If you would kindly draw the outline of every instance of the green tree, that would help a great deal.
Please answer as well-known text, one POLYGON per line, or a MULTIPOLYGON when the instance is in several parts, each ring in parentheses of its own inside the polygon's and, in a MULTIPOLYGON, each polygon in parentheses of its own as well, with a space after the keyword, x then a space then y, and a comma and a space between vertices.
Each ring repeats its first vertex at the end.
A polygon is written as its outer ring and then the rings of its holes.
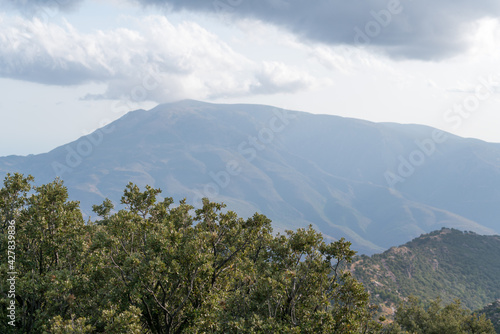
MULTIPOLYGON (((370 320, 372 316, 367 293, 346 269, 354 254, 349 243, 343 239, 327 245, 320 234, 311 228, 287 231, 285 235, 273 235, 269 218, 257 213, 248 219, 242 219, 222 204, 203 199, 203 206, 195 210, 183 200, 175 206, 172 198, 157 199, 161 191, 147 186, 143 192, 132 182, 126 186, 121 202, 124 208, 116 212, 110 199, 93 207, 100 220, 84 222, 78 202, 68 201, 67 191, 61 180, 32 188, 33 178, 16 174, 7 176, 0 192, 0 216, 2 220, 1 250, 6 251, 10 221, 16 220, 16 269, 18 273, 16 284, 16 301, 18 308, 15 332, 22 333, 298 333, 376 333, 380 325, 370 320)), ((3 280, 1 301, 4 320, 7 301, 5 280, 3 280)), ((0 332, 7 333, 13 329, 2 322, 0 332)), ((2 276, 9 270, 2 261, 2 276)))
POLYGON ((492 324, 484 315, 478 316, 463 308, 459 300, 444 306, 439 298, 430 302, 428 306, 424 307, 418 298, 412 296, 400 305, 396 312, 395 323, 391 325, 388 332, 393 333, 434 334, 496 334, 492 324))
MULTIPOLYGON (((17 273, 16 282, 16 327, 3 327, 2 330, 24 333, 39 333, 52 317, 58 315, 65 317, 77 312, 76 291, 75 283, 78 279, 87 241, 85 231, 85 225, 77 202, 68 201, 67 189, 63 185, 62 181, 58 180, 48 184, 33 188, 33 193, 28 196, 33 178, 16 174, 7 176, 0 194, 1 219, 15 220, 15 269, 17 273)), ((9 271, 6 266, 2 265, 2 276, 9 271)), ((4 241, 2 243, 2 256, 6 254, 4 241)), ((5 240, 6 233, 2 228, 2 239, 5 240)), ((2 278, 2 291, 5 291, 4 280, 2 278)), ((2 303, 7 302, 3 293, 2 303)))
POLYGON ((94 257, 98 257, 100 275, 108 278, 102 287, 110 297, 110 304, 103 307, 117 306, 121 312, 131 305, 141 310, 142 324, 153 333, 295 333, 354 333, 369 332, 371 327, 368 295, 360 284, 344 269, 354 254, 344 239, 326 246, 321 235, 311 228, 288 232, 284 235, 273 236, 270 219, 258 214, 244 221, 233 212, 224 210, 224 205, 203 199, 203 207, 194 211, 195 215, 191 215, 193 208, 182 201, 174 208, 171 197, 157 203, 156 197, 161 192, 148 186, 143 193, 136 185, 128 184, 121 202, 127 207, 110 216, 111 207, 108 200, 93 209, 103 217, 97 226, 92 248, 94 257))
POLYGON ((245 333, 266 333, 270 332, 287 333, 355 333, 368 332, 369 319, 371 318, 368 305, 368 295, 360 284, 344 269, 344 265, 350 261, 354 253, 350 248, 350 243, 342 239, 329 245, 324 243, 321 235, 309 227, 272 238, 264 251, 250 257, 255 260, 253 270, 245 270, 245 276, 238 281, 235 288, 236 292, 229 298, 227 310, 222 316, 226 317, 224 332, 245 333))
MULTIPOLYGON (((97 269, 110 279, 103 288, 109 292, 112 304, 118 306, 121 311, 130 305, 140 308, 144 324, 154 333, 176 333, 194 331, 200 328, 217 331, 217 313, 228 293, 228 284, 232 280, 238 263, 257 239, 268 233, 270 221, 261 216, 257 215, 245 221, 232 212, 222 212, 223 205, 204 200, 203 208, 196 210, 194 219, 189 212, 194 208, 182 202, 176 207, 171 207, 173 201, 170 197, 157 204, 156 199, 159 190, 148 187, 143 193, 136 186, 128 184, 121 202, 128 207, 102 220, 97 228, 93 246, 93 253, 101 257, 101 266, 97 269)), ((105 213, 105 203, 101 206, 96 206, 94 210, 105 213)))
POLYGON ((3 233, 8 221, 14 220, 18 218, 21 210, 24 208, 27 202, 28 194, 32 187, 31 183, 35 180, 32 176, 25 177, 21 174, 17 173, 13 175, 8 173, 4 181, 4 185, 0 191, 0 220, 3 233))

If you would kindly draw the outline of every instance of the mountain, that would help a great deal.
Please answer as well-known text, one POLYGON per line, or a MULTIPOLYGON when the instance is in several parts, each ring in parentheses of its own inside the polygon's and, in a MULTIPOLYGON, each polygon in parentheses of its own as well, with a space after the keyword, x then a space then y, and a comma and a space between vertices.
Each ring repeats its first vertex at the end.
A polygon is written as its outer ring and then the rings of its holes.
POLYGON ((161 188, 164 196, 170 196, 177 200, 184 198, 199 207, 201 197, 224 202, 241 216, 249 216, 258 211, 272 219, 277 230, 293 229, 311 224, 329 239, 344 237, 353 242, 353 248, 365 254, 380 252, 395 244, 401 244, 419 235, 444 226, 486 234, 500 233, 500 145, 472 139, 464 139, 426 126, 379 123, 328 115, 318 115, 261 105, 224 105, 185 100, 180 102, 160 105, 151 110, 135 110, 89 135, 44 154, 25 156, 11 156, 0 158, 0 177, 10 171, 34 175, 38 184, 49 182, 58 176, 64 180, 71 197, 80 200, 84 212, 92 216, 91 205, 100 203, 107 197, 118 203, 124 187, 130 181, 142 186, 148 185, 161 188))
POLYGON ((449 303, 458 298, 467 307, 472 310, 481 308, 496 299, 500 299, 500 236, 484 236, 469 232, 463 232, 453 229, 444 228, 438 231, 423 235, 399 247, 393 247, 383 253, 374 255, 370 257, 364 255, 359 257, 351 264, 351 270, 355 277, 363 283, 365 287, 371 294, 373 302, 384 305, 386 309, 396 306, 401 299, 413 295, 425 300, 429 300, 441 297, 444 303, 449 303))

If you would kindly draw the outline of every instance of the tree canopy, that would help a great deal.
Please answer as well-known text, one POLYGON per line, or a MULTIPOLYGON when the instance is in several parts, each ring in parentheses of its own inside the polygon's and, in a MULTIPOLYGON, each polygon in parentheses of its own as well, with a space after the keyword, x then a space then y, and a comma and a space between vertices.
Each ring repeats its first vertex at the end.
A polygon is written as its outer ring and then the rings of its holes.
MULTIPOLYGON (((310 227, 280 234, 273 233, 270 220, 258 213, 246 219, 205 198, 201 208, 194 208, 182 200, 176 205, 172 198, 160 198, 161 191, 148 186, 143 190, 131 183, 126 186, 121 201, 123 208, 117 211, 109 199, 92 208, 100 219, 84 221, 78 202, 68 200, 67 190, 59 179, 41 186, 33 186, 34 178, 8 174, 0 191, 1 254, 6 257, 14 239, 15 261, 1 262, 0 333, 354 333, 378 333, 384 330, 380 322, 372 321, 373 309, 369 302, 369 294, 347 269, 355 254, 350 248, 350 242, 342 239, 327 245, 320 234, 310 227), (16 271, 14 300, 9 292, 8 272, 16 271), (11 325, 6 321, 12 299, 16 305, 15 320, 11 325)), ((410 306, 398 311, 396 319, 403 327, 390 327, 394 331, 407 329, 410 306)), ((464 317, 469 316, 452 305, 452 311, 464 317)))
MULTIPOLYGON (((1 332, 36 333, 277 333, 359 333, 367 330, 370 325, 369 295, 345 268, 354 255, 349 242, 342 239, 330 244, 324 242, 321 234, 311 228, 288 231, 283 235, 273 234, 270 220, 258 213, 247 219, 240 218, 234 212, 225 210, 223 204, 203 200, 203 207, 196 209, 182 201, 175 205, 172 198, 159 199, 160 190, 148 187, 142 192, 136 185, 127 184, 121 202, 125 207, 117 212, 109 199, 93 207, 100 220, 84 222, 78 202, 68 201, 68 193, 61 180, 40 186, 32 186, 33 178, 15 174, 6 177, 0 196, 2 231, 2 255, 6 254, 7 222, 15 221, 16 258, 15 265, 17 273, 15 299, 17 305, 15 327, 2 323, 1 332)), ((7 295, 2 293, 2 319, 6 319, 7 295)), ((2 261, 2 275, 9 271, 2 261)), ((2 278, 2 292, 8 288, 2 278)))
POLYGON ((459 300, 455 300, 453 303, 443 306, 440 297, 434 300, 425 305, 416 297, 411 296, 401 304, 396 313, 394 323, 386 329, 387 333, 438 334, 452 334, 487 333, 494 334, 495 330, 490 320, 487 319, 485 315, 478 316, 463 308, 459 300))

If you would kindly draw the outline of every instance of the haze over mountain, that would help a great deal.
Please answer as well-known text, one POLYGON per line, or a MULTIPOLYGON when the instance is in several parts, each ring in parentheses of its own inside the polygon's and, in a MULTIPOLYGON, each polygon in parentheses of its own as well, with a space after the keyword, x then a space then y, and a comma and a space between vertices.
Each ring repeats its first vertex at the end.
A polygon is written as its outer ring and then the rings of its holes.
POLYGON ((241 216, 249 216, 257 211, 270 217, 278 230, 312 225, 327 236, 336 239, 344 237, 353 242, 353 249, 370 254, 403 243, 419 235, 445 226, 485 234, 500 233, 500 145, 472 139, 465 139, 425 126, 378 123, 327 115, 317 115, 295 111, 287 111, 264 105, 222 105, 186 100, 180 102, 160 105, 152 110, 136 110, 90 135, 43 154, 27 156, 11 156, 0 158, 0 177, 11 171, 34 175, 38 184, 49 182, 59 175, 64 181, 72 198, 81 200, 83 210, 91 216, 90 207, 107 197, 118 203, 125 185, 130 181, 142 186, 148 185, 161 188, 164 195, 178 200, 184 198, 198 206, 202 197, 224 202, 241 216))

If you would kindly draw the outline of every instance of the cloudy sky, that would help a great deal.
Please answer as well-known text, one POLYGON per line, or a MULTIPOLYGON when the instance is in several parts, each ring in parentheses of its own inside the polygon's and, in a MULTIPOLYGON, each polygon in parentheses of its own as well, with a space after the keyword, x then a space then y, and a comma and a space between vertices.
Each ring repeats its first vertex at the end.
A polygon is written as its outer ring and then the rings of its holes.
POLYGON ((316 113, 331 114, 377 121, 426 124, 467 137, 500 143, 500 0, 369 0, 165 0, 161 1, 145 0, 0 0, 0 156, 15 154, 22 155, 42 153, 80 137, 132 110, 187 98, 219 103, 257 103, 316 113))

